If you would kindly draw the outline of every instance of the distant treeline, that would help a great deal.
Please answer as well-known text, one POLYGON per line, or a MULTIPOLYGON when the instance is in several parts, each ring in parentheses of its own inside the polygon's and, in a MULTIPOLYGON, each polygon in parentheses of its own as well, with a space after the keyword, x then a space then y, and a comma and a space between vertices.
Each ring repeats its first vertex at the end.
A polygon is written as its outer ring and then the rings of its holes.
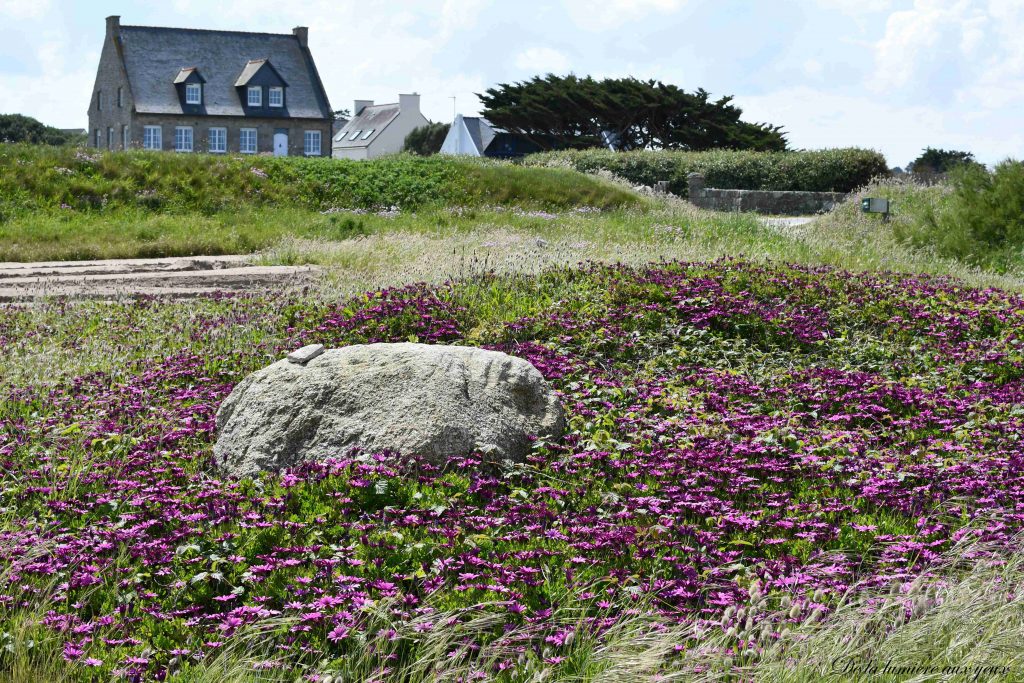
POLYGON ((86 143, 86 136, 84 132, 63 130, 46 125, 33 118, 19 114, 0 114, 0 142, 58 145, 77 145, 86 143))

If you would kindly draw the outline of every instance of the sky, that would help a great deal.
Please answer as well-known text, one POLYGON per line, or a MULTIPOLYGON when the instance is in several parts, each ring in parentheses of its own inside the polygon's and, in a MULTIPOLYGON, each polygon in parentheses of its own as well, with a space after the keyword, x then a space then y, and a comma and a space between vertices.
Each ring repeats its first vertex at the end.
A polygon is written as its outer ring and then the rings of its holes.
POLYGON ((783 125, 791 147, 808 149, 857 146, 881 150, 892 166, 906 166, 926 146, 970 151, 983 163, 1024 156, 1024 0, 557 0, 324 0, 284 2, 261 0, 166 0, 162 2, 39 0, 0 0, 0 113, 24 113, 56 127, 84 127, 108 14, 121 16, 122 24, 169 26, 288 33, 294 25, 310 26, 310 47, 334 109, 351 108, 354 98, 392 103, 400 92, 420 92, 424 114, 432 120, 450 122, 454 112, 476 115, 480 105, 474 92, 547 73, 654 79, 690 90, 702 87, 715 96, 732 95, 747 120, 783 125))

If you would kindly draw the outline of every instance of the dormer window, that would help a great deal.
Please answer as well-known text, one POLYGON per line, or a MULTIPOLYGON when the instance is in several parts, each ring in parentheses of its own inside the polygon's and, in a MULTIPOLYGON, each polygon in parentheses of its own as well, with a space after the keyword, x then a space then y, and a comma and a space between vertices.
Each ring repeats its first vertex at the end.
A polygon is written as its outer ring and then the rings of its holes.
MULTIPOLYGON (((285 107, 285 91, 288 85, 267 58, 251 60, 245 65, 235 82, 239 99, 247 109, 262 109, 266 107, 281 108, 285 107)), ((248 112, 262 116, 269 112, 264 111, 254 112, 248 112)))
MULTIPOLYGON (((183 107, 199 107, 203 105, 203 92, 205 80, 196 67, 185 67, 180 70, 174 80, 174 83, 183 107)), ((194 109, 190 109, 189 112, 194 112, 194 109)))

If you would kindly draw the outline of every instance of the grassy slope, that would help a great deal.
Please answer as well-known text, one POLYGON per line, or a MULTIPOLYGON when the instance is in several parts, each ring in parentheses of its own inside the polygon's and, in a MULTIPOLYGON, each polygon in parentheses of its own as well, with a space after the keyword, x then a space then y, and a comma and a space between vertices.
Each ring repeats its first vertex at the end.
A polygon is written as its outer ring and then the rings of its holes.
POLYGON ((360 233, 351 220, 336 211, 425 210, 440 206, 512 206, 538 210, 561 210, 582 206, 610 209, 641 206, 645 201, 625 188, 568 170, 526 168, 461 159, 396 157, 364 162, 318 159, 161 154, 141 152, 89 154, 80 150, 3 144, 0 148, 0 261, 144 257, 253 252, 273 245, 286 236, 334 240, 360 233))

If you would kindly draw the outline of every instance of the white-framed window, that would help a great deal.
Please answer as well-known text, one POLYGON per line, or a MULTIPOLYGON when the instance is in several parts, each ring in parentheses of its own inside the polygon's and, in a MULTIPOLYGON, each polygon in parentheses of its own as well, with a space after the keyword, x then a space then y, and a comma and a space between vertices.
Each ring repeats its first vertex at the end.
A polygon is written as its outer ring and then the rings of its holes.
POLYGON ((118 86, 117 93, 117 105, 120 109, 123 107, 123 88, 118 86))
POLYGON ((101 131, 97 128, 94 135, 95 141, 95 147, 100 149, 102 140, 101 137, 101 131))
POLYGON ((143 149, 158 150, 162 149, 162 130, 161 126, 147 126, 144 127, 143 144, 143 149))
POLYGON ((97 111, 102 111, 102 91, 97 91, 96 96, 96 105, 97 111))
POLYGON ((202 100, 202 87, 200 83, 188 83, 185 87, 185 98, 186 104, 201 104, 202 100))
POLYGON ((351 134, 349 138, 350 142, 356 140, 362 131, 360 130, 356 130, 351 133, 351 134))
POLYGON ((262 86, 248 86, 247 91, 247 102, 249 107, 262 107, 262 86))
POLYGON ((222 127, 209 128, 208 139, 208 151, 211 153, 225 153, 227 150, 227 129, 222 127))
POLYGON ((130 148, 130 129, 128 125, 122 125, 122 149, 127 150, 130 148))
POLYGON ((193 152, 193 131, 192 127, 184 126, 177 126, 175 129, 175 151, 180 152, 193 152))
POLYGON ((107 145, 108 149, 114 149, 115 145, 114 128, 112 127, 108 127, 107 132, 107 145))
POLYGON ((361 139, 366 140, 374 133, 375 129, 371 129, 364 132, 361 139))
POLYGON ((268 95, 268 103, 270 107, 283 107, 284 103, 284 87, 270 87, 268 95))
POLYGON ((242 153, 252 154, 257 152, 257 129, 253 128, 241 128, 240 133, 239 151, 242 153))
POLYGON ((317 130, 306 130, 304 133, 304 154, 307 156, 321 156, 321 131, 317 130))

